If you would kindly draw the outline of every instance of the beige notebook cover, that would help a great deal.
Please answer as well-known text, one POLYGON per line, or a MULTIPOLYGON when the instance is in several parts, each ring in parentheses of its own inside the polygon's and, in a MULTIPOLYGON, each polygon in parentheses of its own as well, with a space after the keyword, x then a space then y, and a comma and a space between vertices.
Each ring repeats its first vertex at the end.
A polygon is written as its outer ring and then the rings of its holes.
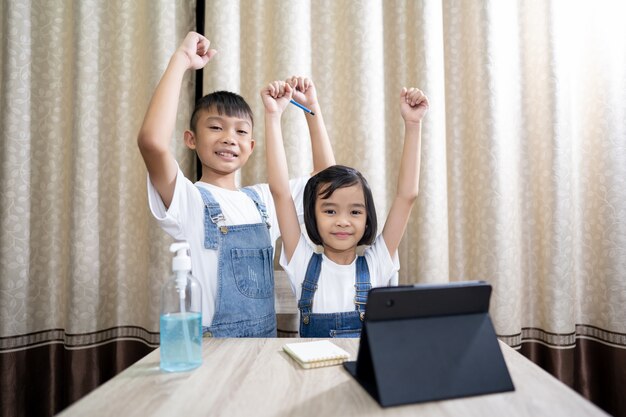
POLYGON ((349 359, 350 355, 344 350, 327 340, 321 340, 318 341, 290 343, 283 345, 283 350, 299 363, 304 368, 315 368, 334 365, 338 365, 349 359))

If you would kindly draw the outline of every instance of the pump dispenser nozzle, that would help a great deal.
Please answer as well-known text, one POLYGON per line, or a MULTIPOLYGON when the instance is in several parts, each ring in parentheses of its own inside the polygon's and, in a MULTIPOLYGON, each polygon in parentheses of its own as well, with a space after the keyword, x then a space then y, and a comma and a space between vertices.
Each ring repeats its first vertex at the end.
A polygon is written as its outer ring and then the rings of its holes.
POLYGON ((172 264, 172 268, 174 272, 183 271, 191 271, 191 259, 189 255, 189 244, 186 242, 176 242, 170 245, 170 252, 175 253, 176 251, 176 255, 173 259, 172 264))
POLYGON ((191 259, 189 255, 189 244, 186 242, 175 242, 170 247, 170 252, 174 253, 175 251, 176 255, 172 261, 172 269, 176 276, 177 288, 181 299, 185 299, 185 291, 187 276, 191 269, 191 259))

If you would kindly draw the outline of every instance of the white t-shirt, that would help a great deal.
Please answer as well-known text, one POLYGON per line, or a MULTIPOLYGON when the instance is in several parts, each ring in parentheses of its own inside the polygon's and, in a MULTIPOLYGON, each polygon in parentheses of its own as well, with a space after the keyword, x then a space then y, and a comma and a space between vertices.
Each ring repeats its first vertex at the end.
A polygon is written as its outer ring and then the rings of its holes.
MULTIPOLYGON (((148 199, 151 212, 162 229, 176 240, 183 240, 189 242, 192 264, 192 274, 200 281, 203 291, 202 300, 203 326, 210 326, 215 312, 218 278, 218 250, 204 249, 204 203, 199 190, 179 169, 176 179, 174 194, 170 205, 167 210, 160 196, 148 177, 148 199)), ((209 190, 219 204, 225 219, 224 225, 253 224, 263 221, 255 204, 244 192, 225 189, 203 182, 195 183, 209 190)), ((274 204, 268 184, 259 184, 252 186, 266 206, 271 226, 269 230, 273 247, 280 234, 274 204)), ((289 181, 298 216, 301 220, 303 215, 302 202, 304 190, 308 177, 303 177, 289 181)))
MULTIPOLYGON (((337 264, 322 254, 322 262, 318 286, 313 299, 312 313, 331 313, 353 311, 355 307, 354 301, 356 294, 355 286, 356 278, 356 258, 350 265, 341 265, 337 264)), ((399 261, 397 252, 391 257, 381 233, 371 246, 365 249, 364 255, 366 259, 370 275, 370 282, 372 287, 392 286, 398 285, 398 279, 399 261)), ((302 286, 310 258, 315 252, 316 248, 302 233, 297 246, 289 263, 287 262, 283 251, 280 257, 280 263, 289 277, 296 299, 301 300, 302 286)))

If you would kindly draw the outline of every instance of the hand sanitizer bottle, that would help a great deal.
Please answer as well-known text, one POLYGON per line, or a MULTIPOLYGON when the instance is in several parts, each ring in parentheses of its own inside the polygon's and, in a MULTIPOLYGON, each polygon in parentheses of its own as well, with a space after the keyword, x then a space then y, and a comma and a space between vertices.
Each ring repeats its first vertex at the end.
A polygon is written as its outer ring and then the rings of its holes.
POLYGON ((170 246, 170 251, 176 253, 172 263, 174 275, 164 286, 162 290, 162 296, 160 322, 160 368, 165 371, 172 372, 192 370, 202 364, 202 348, 201 288, 198 280, 191 275, 191 259, 189 255, 189 246, 187 242, 176 242, 170 246))

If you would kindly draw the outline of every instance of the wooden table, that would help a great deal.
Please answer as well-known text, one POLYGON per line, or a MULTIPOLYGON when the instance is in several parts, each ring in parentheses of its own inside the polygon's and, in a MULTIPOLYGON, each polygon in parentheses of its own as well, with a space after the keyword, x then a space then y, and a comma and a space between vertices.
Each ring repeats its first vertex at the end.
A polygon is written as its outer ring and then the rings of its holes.
MULTIPOLYGON (((554 417, 607 416, 604 412, 505 344, 500 344, 516 389, 512 392, 387 408, 381 408, 341 366, 312 369, 303 369, 282 351, 282 346, 289 342, 305 341, 307 339, 218 339, 204 338, 203 343, 203 365, 198 369, 184 373, 166 373, 159 370, 159 349, 153 352, 62 412, 60 416, 240 416, 346 416, 350 415, 437 416, 549 416, 554 417)), ((358 339, 333 339, 332 341, 349 352, 354 360, 358 349, 358 339)))

